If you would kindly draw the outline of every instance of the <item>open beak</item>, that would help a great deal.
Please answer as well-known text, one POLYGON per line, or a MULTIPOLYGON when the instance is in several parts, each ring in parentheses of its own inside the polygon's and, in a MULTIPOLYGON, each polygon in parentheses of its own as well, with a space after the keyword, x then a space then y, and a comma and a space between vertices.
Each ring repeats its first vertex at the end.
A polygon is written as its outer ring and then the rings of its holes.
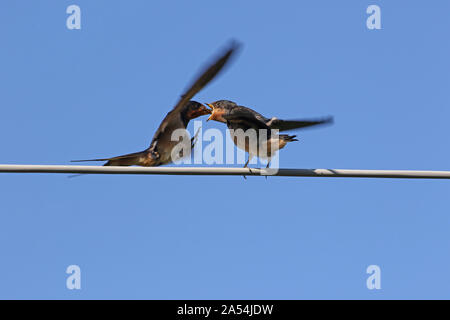
POLYGON ((209 109, 204 106, 202 106, 202 108, 200 110, 200 115, 205 115, 213 113, 211 112, 213 111, 209 109))
POLYGON ((204 104, 211 108, 211 110, 209 110, 211 114, 210 116, 206 121, 212 120, 213 115, 214 111, 214 107, 213 105, 209 103, 206 103, 204 104))

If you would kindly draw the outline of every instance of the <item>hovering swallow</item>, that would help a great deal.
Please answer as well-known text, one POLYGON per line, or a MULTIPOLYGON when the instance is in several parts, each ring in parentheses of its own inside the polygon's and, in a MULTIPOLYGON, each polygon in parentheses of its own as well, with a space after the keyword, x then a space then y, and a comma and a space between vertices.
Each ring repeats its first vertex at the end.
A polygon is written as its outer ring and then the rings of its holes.
POLYGON ((275 152, 285 147, 287 143, 297 141, 296 135, 276 134, 271 130, 285 131, 332 123, 333 118, 329 117, 321 119, 307 120, 282 120, 275 117, 268 118, 249 108, 235 104, 237 103, 227 100, 220 100, 212 103, 206 103, 211 109, 211 114, 207 121, 213 120, 227 124, 227 128, 234 131, 230 131, 232 139, 236 146, 244 150, 249 153, 249 157, 244 167, 246 167, 251 159, 255 156, 262 158, 268 159, 267 167, 269 167, 270 161, 275 152), (251 137, 242 139, 236 133, 240 128, 244 133, 249 129, 253 129, 255 133, 254 141, 252 146, 251 137), (265 132, 267 136, 260 136, 261 132, 265 132))
MULTIPOLYGON (((213 80, 239 48, 238 44, 233 42, 225 52, 219 56, 217 60, 204 71, 196 80, 181 98, 172 110, 166 116, 155 133, 149 147, 143 151, 115 157, 107 158, 84 160, 74 160, 71 162, 100 161, 107 161, 103 166, 129 166, 133 165, 146 166, 159 166, 173 162, 172 155, 172 151, 179 141, 172 141, 172 133, 178 129, 186 129, 189 121, 203 115, 211 114, 211 111, 203 105, 195 101, 190 101, 192 97, 196 94, 212 80, 213 80)), ((180 158, 190 155, 181 152, 180 158)), ((191 140, 191 149, 193 146, 194 137, 191 140)))

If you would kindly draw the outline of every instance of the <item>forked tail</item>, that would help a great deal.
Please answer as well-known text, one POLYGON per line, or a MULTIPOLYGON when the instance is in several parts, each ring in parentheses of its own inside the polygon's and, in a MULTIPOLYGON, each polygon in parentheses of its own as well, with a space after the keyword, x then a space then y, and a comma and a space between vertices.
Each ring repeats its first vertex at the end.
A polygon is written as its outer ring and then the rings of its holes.
POLYGON ((102 161, 108 161, 102 166, 130 166, 135 165, 146 166, 150 166, 153 159, 149 154, 148 150, 143 151, 110 158, 86 159, 88 160, 73 160, 70 162, 81 162, 102 161))
POLYGON ((278 136, 280 137, 280 138, 286 142, 289 142, 298 141, 298 139, 296 139, 296 135, 291 135, 283 134, 278 136))

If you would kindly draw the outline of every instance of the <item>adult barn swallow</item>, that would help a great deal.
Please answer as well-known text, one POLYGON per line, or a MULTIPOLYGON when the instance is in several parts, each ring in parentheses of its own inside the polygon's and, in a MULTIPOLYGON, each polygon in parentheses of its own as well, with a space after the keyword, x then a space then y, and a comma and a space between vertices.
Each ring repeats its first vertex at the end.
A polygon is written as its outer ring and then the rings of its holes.
MULTIPOLYGON (((103 166, 129 166, 133 165, 146 166, 159 166, 172 162, 172 150, 180 141, 172 141, 172 133, 177 129, 186 129, 189 121, 203 115, 209 114, 212 112, 203 105, 195 101, 190 101, 196 94, 212 80, 213 80, 239 48, 238 43, 232 42, 228 49, 222 54, 203 72, 183 95, 175 106, 166 116, 155 133, 149 147, 143 151, 110 158, 83 160, 74 160, 71 162, 100 161, 107 161, 103 166)), ((186 157, 187 155, 180 154, 181 157, 186 157)), ((190 141, 193 142, 194 138, 190 141)))
POLYGON ((212 112, 208 120, 214 120, 220 122, 226 123, 228 128, 234 132, 240 128, 245 132, 249 129, 254 129, 256 134, 256 148, 251 148, 251 143, 250 139, 241 139, 230 131, 233 141, 237 147, 244 150, 249 153, 249 157, 244 167, 246 167, 253 156, 257 156, 261 158, 268 158, 267 168, 275 152, 285 147, 288 142, 298 141, 295 135, 279 134, 275 135, 271 130, 285 131, 332 123, 333 118, 329 117, 321 119, 297 120, 282 120, 275 117, 268 118, 253 110, 244 106, 239 106, 234 102, 227 100, 221 100, 211 103, 206 103, 211 109, 212 112), (260 129, 266 130, 267 136, 260 139, 260 129), (266 145, 261 145, 261 143, 266 143, 266 145))

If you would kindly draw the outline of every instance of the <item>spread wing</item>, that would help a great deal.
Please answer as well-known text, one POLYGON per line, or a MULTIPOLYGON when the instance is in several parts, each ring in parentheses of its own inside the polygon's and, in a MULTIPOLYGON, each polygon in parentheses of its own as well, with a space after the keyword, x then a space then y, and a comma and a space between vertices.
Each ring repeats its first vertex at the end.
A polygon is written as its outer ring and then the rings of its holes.
POLYGON ((257 130, 257 132, 261 129, 268 129, 267 136, 269 138, 271 133, 269 129, 277 129, 280 131, 284 131, 297 129, 320 125, 329 124, 333 123, 333 118, 330 117, 319 119, 291 120, 282 120, 275 118, 269 119, 251 109, 241 106, 233 108, 227 115, 223 115, 227 122, 228 129, 242 129, 245 131, 251 128, 257 130))
POLYGON ((326 124, 330 124, 334 121, 332 117, 328 117, 326 118, 321 119, 317 119, 293 120, 282 120, 274 118, 272 119, 268 122, 266 122, 268 126, 273 129, 277 129, 280 131, 284 131, 297 129, 326 124))
POLYGON ((205 71, 197 78, 186 92, 182 95, 180 99, 175 106, 166 116, 161 123, 159 127, 155 133, 150 146, 150 149, 154 149, 156 145, 157 141, 159 137, 164 131, 168 123, 178 117, 181 110, 194 96, 196 94, 212 80, 213 80, 239 48, 240 46, 239 44, 233 41, 229 46, 209 67, 205 68, 205 71))

